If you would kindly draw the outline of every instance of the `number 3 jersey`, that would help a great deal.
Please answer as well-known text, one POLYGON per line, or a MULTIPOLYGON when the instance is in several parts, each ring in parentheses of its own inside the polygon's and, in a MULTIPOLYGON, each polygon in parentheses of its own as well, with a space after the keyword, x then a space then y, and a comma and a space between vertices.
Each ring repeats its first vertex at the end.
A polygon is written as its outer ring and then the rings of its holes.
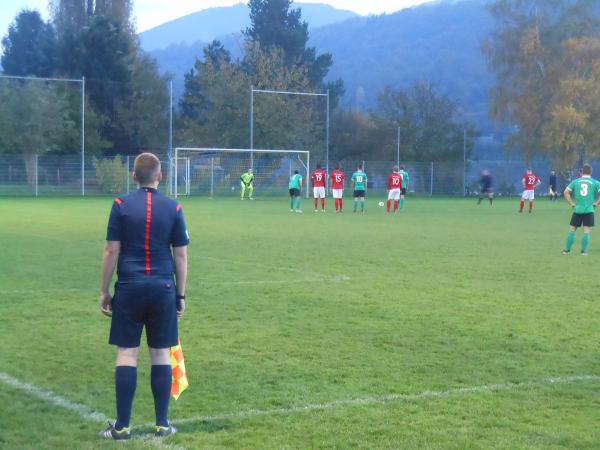
POLYGON ((600 190, 600 181, 597 180, 589 176, 584 176, 574 180, 566 187, 572 193, 572 197, 575 203, 575 207, 574 212, 579 214, 594 213, 594 208, 593 204, 597 197, 600 190))

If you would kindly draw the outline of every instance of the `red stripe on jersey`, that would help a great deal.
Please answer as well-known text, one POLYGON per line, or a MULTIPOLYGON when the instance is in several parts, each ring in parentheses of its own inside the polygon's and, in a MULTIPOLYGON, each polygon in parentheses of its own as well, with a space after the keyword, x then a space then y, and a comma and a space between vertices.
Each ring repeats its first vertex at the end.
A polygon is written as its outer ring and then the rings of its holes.
POLYGON ((124 202, 119 198, 115 198, 114 201, 119 205, 120 205, 124 202))
POLYGON ((145 261, 146 275, 150 275, 151 273, 150 245, 150 237, 152 210, 152 193, 147 191, 146 204, 146 215, 145 236, 144 245, 145 257, 145 261))
POLYGON ((182 208, 180 204, 177 204, 176 209, 177 212, 179 212, 182 208))

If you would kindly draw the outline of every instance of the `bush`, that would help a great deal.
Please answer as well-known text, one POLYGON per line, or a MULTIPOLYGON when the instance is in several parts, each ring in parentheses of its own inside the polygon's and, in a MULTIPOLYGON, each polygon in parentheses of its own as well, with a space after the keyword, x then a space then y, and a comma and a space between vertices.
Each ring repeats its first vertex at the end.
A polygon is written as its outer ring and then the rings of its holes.
POLYGON ((117 156, 112 159, 108 158, 104 159, 93 158, 93 165, 95 169, 97 182, 103 193, 104 192, 114 194, 121 194, 126 188, 127 177, 129 176, 126 164, 122 162, 120 157, 117 156))

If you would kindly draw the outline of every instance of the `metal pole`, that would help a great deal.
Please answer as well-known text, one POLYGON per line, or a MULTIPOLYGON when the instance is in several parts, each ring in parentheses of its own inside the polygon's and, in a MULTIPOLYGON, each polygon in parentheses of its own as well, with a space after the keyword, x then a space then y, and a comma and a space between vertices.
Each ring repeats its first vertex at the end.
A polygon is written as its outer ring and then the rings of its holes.
POLYGON ((430 173, 430 196, 434 195, 433 194, 433 182, 434 168, 434 164, 432 160, 431 164, 430 173))
POLYGON ((34 179, 35 185, 34 187, 35 191, 35 197, 38 197, 39 192, 38 189, 38 156, 36 153, 35 158, 35 175, 34 179))
POLYGON ((400 126, 398 126, 397 133, 397 164, 399 167, 400 163, 400 146, 401 130, 400 126))
MULTIPOLYGON (((254 113, 253 99, 254 89, 252 85, 251 88, 250 110, 250 149, 253 150, 254 146, 254 117, 253 119, 254 113)), ((251 152, 250 156, 251 162, 251 166, 250 166, 253 170, 253 152, 251 152)))
POLYGON ((176 147, 175 152, 175 160, 174 179, 174 197, 177 198, 178 196, 178 150, 176 147))
POLYGON ((130 169, 130 155, 127 155, 126 160, 127 169, 126 172, 126 187, 127 189, 126 191, 129 195, 130 191, 130 180, 131 176, 130 169))
POLYGON ((330 91, 328 88, 327 92, 326 103, 327 112, 326 110, 326 190, 329 186, 329 144, 330 110, 330 91))
POLYGON ((210 186, 211 198, 214 197, 214 159, 215 158, 211 157, 211 184, 210 186))
POLYGON ((308 200, 309 196, 309 188, 310 160, 310 153, 307 153, 307 157, 306 174, 306 180, 305 185, 306 183, 306 197, 308 200))
MULTIPOLYGON (((171 78, 170 82, 169 91, 170 96, 169 103, 169 137, 168 145, 169 167, 169 172, 172 176, 173 168, 173 160, 172 162, 173 154, 173 81, 171 78)), ((171 175, 169 178, 169 189, 171 195, 173 192, 173 178, 171 175)))
POLYGON ((81 195, 85 197, 85 75, 81 80, 82 85, 81 106, 81 120, 82 124, 81 139, 81 195))
POLYGON ((463 196, 466 196, 466 130, 467 129, 463 128, 463 196))

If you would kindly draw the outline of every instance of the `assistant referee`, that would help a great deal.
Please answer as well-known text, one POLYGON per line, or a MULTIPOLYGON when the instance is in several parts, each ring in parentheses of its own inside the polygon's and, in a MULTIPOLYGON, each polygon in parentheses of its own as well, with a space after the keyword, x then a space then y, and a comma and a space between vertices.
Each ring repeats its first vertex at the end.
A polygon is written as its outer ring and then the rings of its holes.
POLYGON ((131 438, 130 420, 137 379, 137 362, 142 330, 145 326, 151 361, 151 388, 154 399, 156 418, 155 435, 159 437, 170 435, 178 431, 167 421, 172 377, 170 362, 170 348, 178 343, 178 318, 182 318, 185 308, 185 293, 187 274, 187 249, 189 238, 181 206, 176 202, 160 194, 156 189, 162 180, 160 159, 150 153, 142 153, 135 159, 133 179, 139 184, 139 189, 134 194, 119 197, 114 200, 110 214, 102 266, 101 292, 99 300, 101 313, 112 317, 109 343, 118 346, 115 375, 117 421, 99 434, 104 439, 122 440, 131 438), (108 289, 116 266, 118 277, 112 297, 108 289))

